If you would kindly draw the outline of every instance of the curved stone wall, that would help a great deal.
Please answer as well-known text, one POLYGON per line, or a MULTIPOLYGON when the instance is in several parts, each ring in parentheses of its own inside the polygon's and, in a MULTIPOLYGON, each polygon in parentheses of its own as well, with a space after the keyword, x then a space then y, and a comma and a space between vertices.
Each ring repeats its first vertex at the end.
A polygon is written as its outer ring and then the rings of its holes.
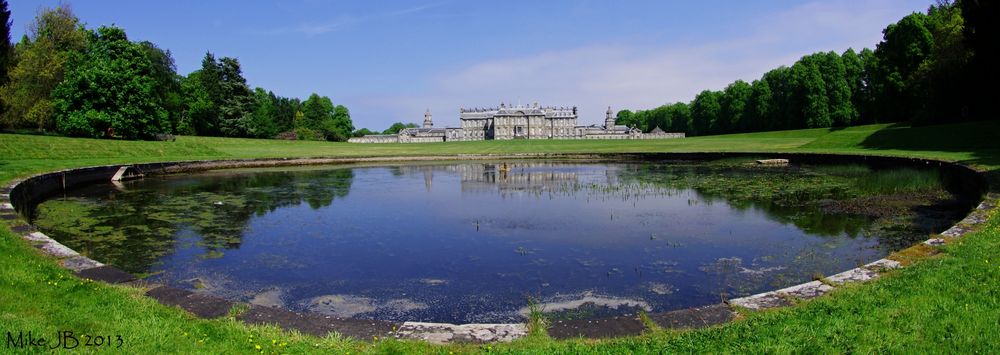
MULTIPOLYGON (((987 196, 965 219, 935 237, 922 243, 927 246, 936 247, 961 236, 985 221, 989 211, 997 207, 998 195, 989 192, 988 182, 984 175, 964 165, 934 160, 875 156, 791 153, 637 153, 631 154, 549 154, 428 156, 412 157, 309 158, 169 162, 125 165, 134 167, 147 175, 184 173, 213 169, 378 162, 457 160, 537 159, 542 158, 629 161, 710 160, 729 157, 765 156, 790 160, 795 163, 863 163, 875 166, 936 166, 955 178, 948 185, 954 192, 968 196, 987 196)), ((217 318, 228 314, 235 302, 185 290, 142 282, 132 275, 81 255, 38 231, 26 221, 32 206, 60 192, 87 184, 109 181, 122 165, 109 165, 50 172, 15 181, 0 191, 0 217, 7 222, 12 231, 80 277, 116 284, 124 284, 147 289, 146 294, 166 305, 177 306, 203 318, 217 318)), ((469 324, 461 325, 414 322, 394 322, 333 317, 254 305, 236 317, 249 324, 272 324, 319 336, 334 332, 360 339, 375 339, 388 336, 400 338, 419 339, 437 343, 510 341, 528 333, 526 324, 469 324)), ((647 315, 650 320, 663 328, 695 328, 716 325, 733 320, 741 308, 757 310, 786 306, 825 294, 844 284, 877 279, 883 272, 904 266, 891 255, 886 258, 818 280, 782 289, 730 300, 719 304, 647 315)), ((601 319, 556 321, 547 327, 549 335, 555 338, 587 337, 592 338, 637 335, 647 328, 640 316, 621 316, 601 319)))

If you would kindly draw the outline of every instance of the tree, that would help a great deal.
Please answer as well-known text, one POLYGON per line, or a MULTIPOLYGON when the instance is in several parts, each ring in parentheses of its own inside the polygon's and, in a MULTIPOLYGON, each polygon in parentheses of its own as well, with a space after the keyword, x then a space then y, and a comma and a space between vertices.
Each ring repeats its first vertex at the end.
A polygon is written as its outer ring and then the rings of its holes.
MULTIPOLYGON (((681 102, 679 102, 668 106, 668 112, 671 117, 671 123, 669 129, 670 131, 679 132, 689 132, 690 130, 691 113, 688 104, 681 102)), ((667 126, 662 128, 667 129, 667 126)))
POLYGON ((155 81, 155 88, 153 91, 158 101, 158 104, 167 111, 169 119, 169 132, 177 133, 183 111, 184 99, 181 90, 181 84, 180 77, 177 75, 175 63, 170 51, 161 49, 151 42, 146 41, 142 41, 138 43, 143 50, 147 58, 152 63, 152 76, 155 81))
POLYGON ((844 67, 844 80, 849 92, 850 104, 854 111, 854 118, 847 124, 854 124, 867 114, 868 101, 870 94, 865 73, 865 58, 871 50, 866 49, 860 54, 855 52, 853 49, 849 49, 841 54, 841 62, 844 67))
POLYGON ((295 124, 295 117, 300 113, 302 105, 299 99, 293 98, 278 97, 274 104, 275 106, 275 115, 273 120, 278 132, 285 132, 293 129, 295 124))
POLYGON ((313 93, 303 104, 303 116, 301 120, 301 127, 320 132, 326 140, 335 141, 344 141, 349 138, 354 130, 349 111, 346 107, 339 105, 334 106, 330 98, 313 93))
POLYGON ((53 89, 62 81, 66 64, 72 54, 82 51, 87 45, 88 34, 79 23, 78 19, 66 5, 50 9, 42 9, 28 28, 28 33, 15 47, 16 64, 8 73, 8 82, 0 88, 0 98, 4 102, 3 125, 12 128, 34 128, 48 130, 55 130, 55 122, 52 116, 53 109, 51 97, 53 89))
POLYGON ((857 118, 857 112, 851 101, 851 87, 848 82, 847 77, 847 70, 841 56, 831 51, 830 52, 814 54, 815 62, 822 78, 827 99, 827 106, 829 114, 830 125, 837 126, 847 126, 853 123, 857 118))
MULTIPOLYGON (((1000 50, 1000 5, 997 1, 985 0, 959 0, 958 5, 964 18, 963 35, 964 43, 971 52, 971 58, 969 58, 970 88, 986 88, 993 87, 1000 79, 1000 67, 998 67, 1000 50)), ((973 106, 971 116, 980 119, 1000 119, 1000 109, 996 102, 996 94, 994 90, 979 89, 971 89, 963 91, 971 97, 973 106)))
POLYGON ((334 106, 331 100, 327 97, 322 97, 313 92, 305 101, 302 108, 303 115, 299 126, 315 130, 319 130, 325 123, 325 121, 332 119, 334 106))
POLYGON ((791 129, 798 126, 793 117, 798 117, 798 108, 793 103, 793 98, 797 89, 793 84, 791 67, 782 66, 766 73, 763 79, 766 79, 772 92, 770 129, 774 130, 791 129))
POLYGON ((628 110, 621 110, 616 113, 616 117, 615 121, 617 125, 634 126, 638 126, 637 117, 632 111, 628 110))
POLYGON ((883 32, 883 41, 878 44, 874 52, 878 63, 876 67, 878 71, 873 74, 874 99, 878 116, 893 121, 909 120, 919 109, 922 103, 914 87, 915 83, 914 75, 932 50, 933 37, 927 25, 927 15, 920 13, 914 13, 905 17, 895 24, 890 24, 883 32))
POLYGON ((155 91, 157 87, 156 70, 142 46, 128 40, 124 31, 118 27, 102 27, 93 34, 89 44, 83 53, 75 53, 69 60, 64 78, 52 93, 57 128, 62 133, 73 136, 101 137, 110 133, 126 139, 150 138, 169 129, 168 113, 160 105, 155 91))
POLYGON ((178 134, 199 135, 209 135, 213 132, 217 115, 217 111, 215 105, 211 100, 206 89, 202 83, 201 77, 202 71, 201 70, 190 73, 187 77, 181 78, 181 91, 184 103, 184 107, 180 121, 177 126, 176 130, 178 134))
POLYGON ((720 105, 721 110, 717 130, 720 133, 739 132, 747 130, 748 125, 746 112, 752 91, 751 85, 742 80, 737 80, 724 89, 724 94, 721 98, 720 105))
POLYGON ((773 98, 769 82, 765 76, 758 80, 752 81, 750 95, 745 113, 744 127, 749 131, 758 131, 767 129, 771 125, 773 98))
POLYGON ((973 55, 964 42, 964 20, 961 8, 949 3, 941 3, 928 9, 926 24, 932 35, 933 43, 929 54, 914 73, 913 86, 914 94, 921 105, 916 106, 921 110, 912 117, 913 123, 949 122, 968 118, 969 98, 977 95, 965 89, 974 86, 972 78, 981 74, 970 71, 969 63, 973 55))
POLYGON ((382 134, 397 134, 401 131, 406 128, 417 128, 418 126, 414 123, 407 123, 405 124, 401 122, 395 122, 388 128, 383 131, 382 134))
POLYGON ((360 128, 352 133, 352 137, 360 137, 368 135, 374 135, 378 134, 378 132, 374 132, 366 128, 360 128))
POLYGON ((252 113, 251 126, 254 127, 252 137, 259 138, 272 138, 280 132, 275 120, 277 113, 277 103, 278 99, 273 93, 258 87, 254 91, 253 97, 255 110, 252 113))
POLYGON ((254 104, 252 93, 243 76, 240 65, 237 59, 223 56, 220 60, 221 83, 220 87, 222 96, 217 103, 219 114, 219 130, 224 136, 235 137, 249 137, 256 136, 258 127, 254 126, 251 114, 254 110, 254 104))
POLYGON ((690 106, 691 116, 691 125, 688 131, 693 135, 705 135, 715 133, 711 130, 716 126, 716 122, 719 118, 721 111, 719 100, 723 93, 716 91, 704 90, 695 97, 690 106))
POLYGON ((334 109, 332 124, 330 131, 335 134, 333 135, 334 139, 329 139, 329 135, 327 140, 346 141, 349 136, 350 138, 351 133, 354 129, 353 123, 350 116, 349 110, 344 105, 337 105, 334 109))
POLYGON ((202 62, 201 69, 190 74, 182 87, 184 93, 187 110, 186 118, 189 123, 187 124, 197 135, 216 136, 221 135, 219 106, 223 99, 221 66, 211 52, 206 52, 202 62))
MULTIPOLYGON (((10 17, 11 13, 8 7, 8 2, 5 0, 0 0, 0 86, 7 83, 9 69, 12 65, 14 60, 14 48, 11 42, 10 34, 12 22, 10 17)), ((2 110, 2 105, 0 105, 0 110, 2 110)))
POLYGON ((829 99, 827 95, 826 86, 815 56, 805 56, 791 67, 791 84, 794 88, 791 101, 793 109, 790 119, 793 128, 807 128, 830 127, 832 122, 829 113, 829 99))

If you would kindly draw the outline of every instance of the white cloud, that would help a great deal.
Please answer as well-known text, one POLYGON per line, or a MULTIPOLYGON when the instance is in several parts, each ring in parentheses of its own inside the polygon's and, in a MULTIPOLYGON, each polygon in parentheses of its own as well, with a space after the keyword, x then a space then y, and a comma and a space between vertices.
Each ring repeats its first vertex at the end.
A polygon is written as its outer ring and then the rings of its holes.
POLYGON ((369 21, 408 15, 416 13, 442 5, 442 3, 431 3, 397 10, 384 13, 374 14, 361 16, 345 15, 339 16, 326 22, 304 22, 291 26, 261 29, 251 29, 246 32, 253 34, 303 34, 308 36, 312 36, 324 34, 335 31, 369 21))
POLYGON ((668 102, 689 101, 700 91, 706 89, 718 90, 736 79, 750 81, 758 78, 766 71, 781 65, 789 65, 803 55, 819 51, 855 49, 874 46, 881 38, 882 28, 924 5, 898 1, 861 2, 851 1, 807 3, 767 17, 750 20, 742 36, 698 44, 668 44, 655 47, 644 47, 611 43, 595 44, 573 49, 544 52, 518 57, 496 59, 443 73, 431 79, 429 88, 421 95, 390 95, 362 98, 356 107, 356 125, 380 127, 390 122, 365 122, 364 112, 371 107, 373 111, 392 112, 391 120, 419 121, 425 107, 435 112, 435 125, 457 125, 458 106, 496 106, 500 101, 530 103, 536 101, 545 105, 577 105, 580 109, 580 125, 602 121, 605 107, 638 109, 651 108, 668 102))

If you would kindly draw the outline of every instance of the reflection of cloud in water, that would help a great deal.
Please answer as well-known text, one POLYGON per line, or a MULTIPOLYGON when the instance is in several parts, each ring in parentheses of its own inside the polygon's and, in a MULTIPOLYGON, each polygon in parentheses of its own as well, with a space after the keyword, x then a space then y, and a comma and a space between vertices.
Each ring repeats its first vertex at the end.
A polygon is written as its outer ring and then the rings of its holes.
POLYGON ((306 301, 306 306, 309 311, 341 317, 350 317, 362 313, 370 312, 375 310, 374 300, 370 298, 350 295, 325 295, 312 298, 306 301))
POLYGON ((427 304, 404 298, 402 299, 395 299, 384 302, 380 302, 374 299, 362 296, 346 295, 324 295, 309 299, 304 302, 308 311, 343 317, 353 317, 359 314, 373 312, 395 314, 397 315, 416 310, 420 310, 428 308, 427 304))
POLYGON ((273 289, 264 291, 254 296, 250 301, 251 304, 255 305, 273 307, 282 307, 285 303, 282 301, 283 291, 279 289, 273 289))
MULTIPOLYGON (((640 308, 647 311, 653 310, 648 303, 642 300, 635 300, 623 298, 599 295, 594 295, 592 291, 586 291, 582 293, 574 295, 558 295, 550 298, 548 301, 539 303, 539 309, 543 312, 558 312, 576 309, 589 304, 600 307, 605 307, 613 309, 617 309, 621 307, 632 308, 640 308)), ((518 313, 527 318, 530 313, 530 308, 526 306, 520 309, 518 313)))
POLYGON ((380 306, 377 308, 381 311, 393 313, 403 313, 416 310, 420 310, 428 308, 427 304, 421 302, 417 302, 410 299, 394 299, 396 300, 391 300, 380 306))
POLYGON ((663 283, 650 282, 648 287, 650 291, 658 295, 669 295, 674 293, 676 289, 671 285, 663 283))
POLYGON ((423 278, 425 279, 420 279, 419 282, 425 285, 432 286, 436 286, 445 285, 449 282, 447 281, 449 280, 441 279, 423 278))
POLYGON ((758 267, 754 267, 754 264, 749 267, 742 265, 742 258, 736 257, 724 257, 718 259, 712 263, 699 267, 701 271, 712 274, 746 274, 756 276, 760 276, 769 273, 786 269, 784 266, 758 267))

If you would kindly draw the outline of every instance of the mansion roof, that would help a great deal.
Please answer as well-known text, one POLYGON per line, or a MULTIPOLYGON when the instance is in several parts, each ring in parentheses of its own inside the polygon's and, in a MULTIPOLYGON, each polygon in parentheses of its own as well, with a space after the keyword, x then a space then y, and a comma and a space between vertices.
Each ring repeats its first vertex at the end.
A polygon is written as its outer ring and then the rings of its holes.
POLYGON ((508 106, 503 104, 498 108, 460 108, 460 120, 473 120, 488 119, 499 116, 543 116, 546 118, 559 118, 576 119, 576 108, 558 107, 551 106, 547 107, 543 107, 536 104, 529 106, 518 105, 514 106, 508 106))

